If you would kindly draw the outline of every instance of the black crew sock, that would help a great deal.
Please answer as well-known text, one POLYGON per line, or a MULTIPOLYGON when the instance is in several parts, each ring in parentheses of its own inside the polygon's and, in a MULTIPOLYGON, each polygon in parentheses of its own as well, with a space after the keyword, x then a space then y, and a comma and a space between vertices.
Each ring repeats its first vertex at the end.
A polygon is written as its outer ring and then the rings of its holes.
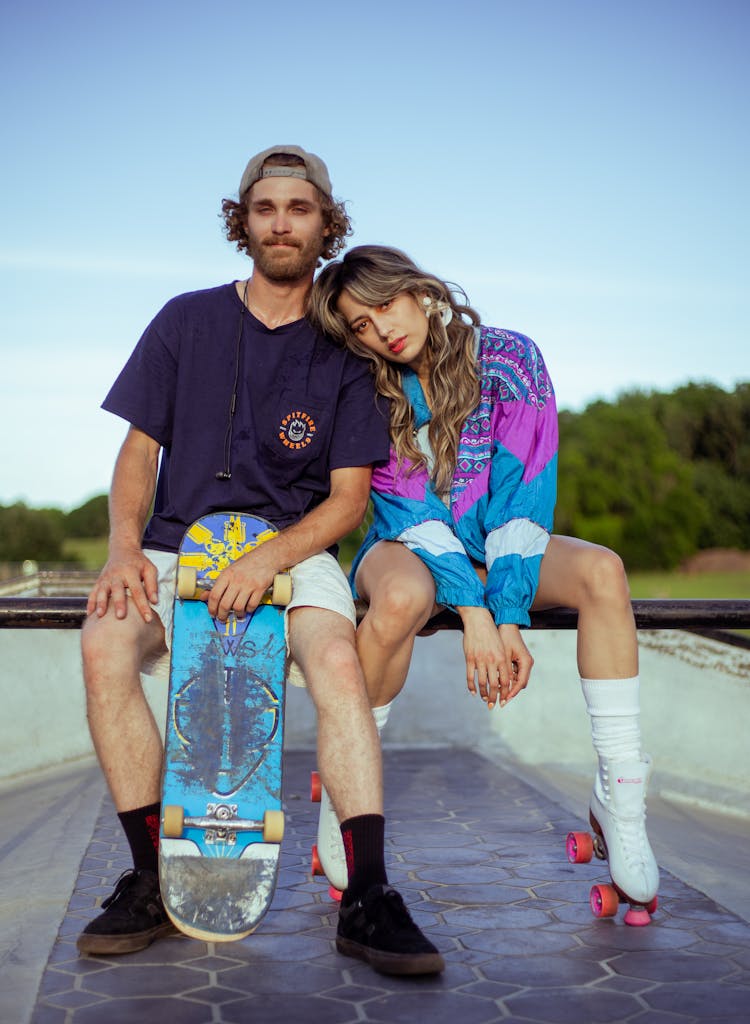
POLYGON ((157 802, 152 805, 117 814, 121 823, 131 850, 134 868, 138 871, 146 869, 156 872, 158 868, 159 825, 161 804, 157 802))
POLYGON ((341 830, 346 856, 349 881, 346 894, 347 904, 364 895, 371 886, 388 883, 384 860, 384 841, 385 819, 381 814, 367 814, 350 818, 341 823, 341 830))

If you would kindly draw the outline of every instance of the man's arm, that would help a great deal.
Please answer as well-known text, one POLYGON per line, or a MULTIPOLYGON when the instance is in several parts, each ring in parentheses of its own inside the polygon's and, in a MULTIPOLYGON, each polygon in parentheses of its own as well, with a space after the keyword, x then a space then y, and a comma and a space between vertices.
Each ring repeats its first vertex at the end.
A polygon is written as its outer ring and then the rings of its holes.
POLYGON ((131 425, 116 461, 109 499, 110 531, 108 560, 88 598, 87 613, 104 617, 111 602, 119 619, 127 615, 127 589, 144 621, 151 622, 153 615, 149 602, 157 600, 157 570, 143 553, 141 545, 143 532, 153 497, 157 474, 160 444, 131 425))
POLYGON ((284 530, 276 537, 260 545, 225 569, 216 580, 208 599, 209 612, 224 621, 231 610, 241 614, 256 607, 271 584, 275 575, 315 554, 322 552, 360 525, 366 512, 370 488, 371 466, 345 468, 331 471, 331 489, 328 498, 297 523, 284 530))

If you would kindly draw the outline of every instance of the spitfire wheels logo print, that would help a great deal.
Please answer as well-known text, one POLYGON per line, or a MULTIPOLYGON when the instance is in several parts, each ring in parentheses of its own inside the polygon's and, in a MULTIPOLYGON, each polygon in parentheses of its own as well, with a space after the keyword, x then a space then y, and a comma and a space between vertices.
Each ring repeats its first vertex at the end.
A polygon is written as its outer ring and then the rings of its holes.
POLYGON ((317 430, 314 420, 308 413, 297 410, 287 414, 280 424, 278 438, 287 449, 298 450, 307 447, 313 440, 317 430))

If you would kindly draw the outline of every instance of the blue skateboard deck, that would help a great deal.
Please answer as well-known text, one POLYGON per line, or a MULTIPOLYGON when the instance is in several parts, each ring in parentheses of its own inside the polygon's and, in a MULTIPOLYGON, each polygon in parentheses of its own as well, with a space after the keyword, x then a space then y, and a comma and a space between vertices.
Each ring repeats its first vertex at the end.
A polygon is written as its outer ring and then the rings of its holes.
MULTIPOLYGON (((208 941, 235 940, 252 933, 269 907, 275 889, 283 824, 281 805, 282 757, 286 662, 283 607, 272 604, 270 596, 252 613, 240 620, 232 613, 226 623, 211 617, 202 595, 226 566, 277 533, 269 522, 247 514, 215 513, 196 521, 187 532, 179 551, 165 740, 160 847, 160 885, 165 908, 176 926, 188 935, 208 941)), ((290 595, 275 598, 287 604, 290 595)))

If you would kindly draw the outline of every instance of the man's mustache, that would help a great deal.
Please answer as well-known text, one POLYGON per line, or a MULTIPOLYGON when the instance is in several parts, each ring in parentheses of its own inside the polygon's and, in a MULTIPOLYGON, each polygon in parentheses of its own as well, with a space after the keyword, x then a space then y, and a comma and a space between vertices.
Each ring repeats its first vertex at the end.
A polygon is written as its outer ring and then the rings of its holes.
POLYGON ((280 240, 273 238, 263 239, 261 244, 265 247, 292 246, 292 247, 301 248, 301 243, 295 239, 290 239, 280 240))

